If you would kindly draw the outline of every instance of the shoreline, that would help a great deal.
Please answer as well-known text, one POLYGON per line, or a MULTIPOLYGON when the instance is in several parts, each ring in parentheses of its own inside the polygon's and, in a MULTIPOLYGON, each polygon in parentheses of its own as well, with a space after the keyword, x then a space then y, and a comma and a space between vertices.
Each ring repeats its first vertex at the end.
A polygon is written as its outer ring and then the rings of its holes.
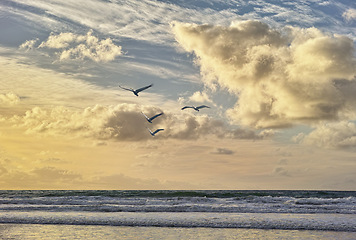
POLYGON ((114 226, 80 225, 26 224, 8 224, 0 223, 0 237, 3 239, 64 239, 84 239, 88 240, 95 239, 120 239, 124 240, 129 239, 343 239, 355 239, 356 233, 352 232, 324 231, 314 230, 290 230, 268 229, 220 228, 203 228, 199 227, 195 228, 164 227, 114 226))

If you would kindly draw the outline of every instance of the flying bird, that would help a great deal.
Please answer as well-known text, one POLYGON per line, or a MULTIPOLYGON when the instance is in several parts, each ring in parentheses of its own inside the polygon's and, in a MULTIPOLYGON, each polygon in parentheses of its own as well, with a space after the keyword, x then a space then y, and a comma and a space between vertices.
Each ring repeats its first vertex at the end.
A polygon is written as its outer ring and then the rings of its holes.
POLYGON ((158 117, 164 114, 163 112, 162 112, 151 117, 150 118, 147 116, 142 112, 141 112, 149 123, 152 123, 152 119, 153 120, 158 117))
POLYGON ((158 129, 153 132, 148 128, 147 128, 151 135, 154 136, 156 136, 154 135, 160 131, 163 131, 165 129, 158 129))
POLYGON ((119 85, 119 87, 125 90, 126 90, 133 92, 137 97, 138 95, 138 93, 148 88, 153 86, 153 84, 151 84, 149 85, 135 90, 132 88, 126 88, 119 85))
POLYGON ((211 107, 204 105, 202 105, 197 107, 191 106, 185 106, 182 108, 180 109, 183 110, 187 108, 191 108, 197 111, 199 111, 199 109, 204 108, 209 108, 211 107))

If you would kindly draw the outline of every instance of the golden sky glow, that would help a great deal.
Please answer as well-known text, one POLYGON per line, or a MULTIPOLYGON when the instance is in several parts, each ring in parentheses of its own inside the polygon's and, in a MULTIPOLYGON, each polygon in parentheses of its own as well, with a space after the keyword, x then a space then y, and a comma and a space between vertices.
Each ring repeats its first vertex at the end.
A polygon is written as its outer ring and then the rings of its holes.
POLYGON ((151 1, 137 2, 136 7, 130 4, 98 1, 37 1, 30 3, 20 0, 0 3, 0 29, 4 34, 0 39, 0 183, 2 189, 318 189, 355 190, 356 107, 355 9, 349 6, 318 1, 309 6, 298 1, 292 3, 305 11, 283 15, 279 13, 294 11, 292 7, 262 3, 253 11, 243 7, 243 0, 234 6, 226 5, 208 7, 151 1), (153 87, 141 92, 138 97, 128 91, 120 89, 119 85, 136 89, 152 83, 153 87), (185 105, 203 105, 211 106, 198 112, 191 109, 180 110, 185 105), (328 22, 323 22, 328 7, 338 7, 338 14, 327 16, 328 22), (165 114, 148 123, 142 115, 152 116, 160 112, 165 114), (154 137, 149 134, 148 129, 165 128, 154 137))

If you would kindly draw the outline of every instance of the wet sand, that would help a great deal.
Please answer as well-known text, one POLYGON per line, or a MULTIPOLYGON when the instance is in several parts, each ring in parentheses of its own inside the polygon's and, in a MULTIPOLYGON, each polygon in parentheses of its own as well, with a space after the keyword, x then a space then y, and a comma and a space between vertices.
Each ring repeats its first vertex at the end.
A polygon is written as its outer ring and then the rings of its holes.
POLYGON ((131 239, 199 239, 203 240, 210 239, 298 239, 309 239, 313 240, 320 239, 356 239, 356 232, 317 231, 293 230, 279 230, 249 229, 227 228, 192 228, 160 227, 132 227, 110 226, 91 226, 79 225, 23 224, 0 224, 0 239, 49 239, 53 240, 60 239, 83 239, 87 240, 102 239, 123 239, 121 240, 131 239))

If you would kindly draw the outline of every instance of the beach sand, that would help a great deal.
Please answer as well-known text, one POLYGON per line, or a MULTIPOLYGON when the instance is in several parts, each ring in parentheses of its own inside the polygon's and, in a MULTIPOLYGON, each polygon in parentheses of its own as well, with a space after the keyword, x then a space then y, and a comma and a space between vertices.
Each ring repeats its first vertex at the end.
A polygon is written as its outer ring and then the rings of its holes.
POLYGON ((220 228, 196 228, 154 227, 132 227, 110 226, 94 226, 72 225, 53 225, 31 224, 0 224, 0 239, 49 239, 53 240, 60 239, 83 239, 87 240, 96 239, 120 239, 124 240, 129 239, 150 239, 154 240, 161 239, 237 239, 356 239, 356 232, 313 231, 295 230, 272 230, 252 229, 220 228))

